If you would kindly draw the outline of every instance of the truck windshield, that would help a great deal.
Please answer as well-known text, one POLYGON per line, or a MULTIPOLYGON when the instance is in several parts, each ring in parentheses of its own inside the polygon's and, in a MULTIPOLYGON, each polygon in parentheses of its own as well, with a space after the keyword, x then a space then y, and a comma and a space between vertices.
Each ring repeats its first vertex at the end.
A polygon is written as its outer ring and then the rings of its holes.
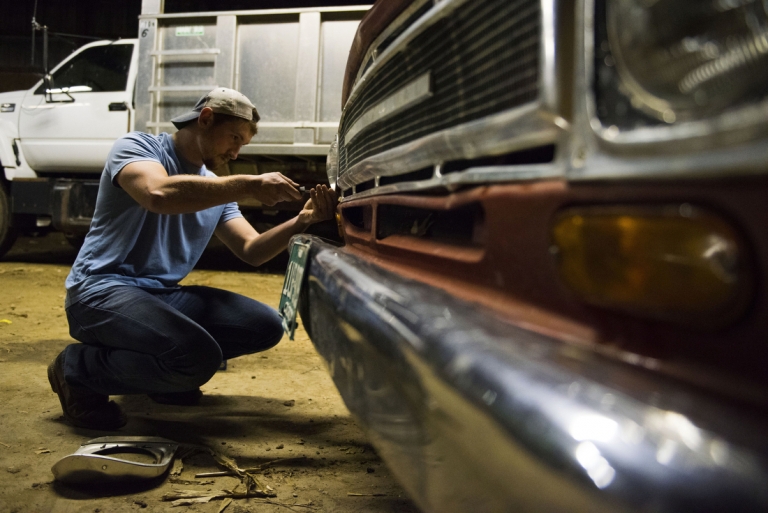
MULTIPOLYGON (((52 74, 52 83, 50 87, 58 89, 63 88, 88 87, 94 92, 125 91, 133 48, 133 44, 117 44, 92 47, 85 50, 75 56, 52 74)), ((45 93, 45 83, 35 90, 36 95, 45 93)))

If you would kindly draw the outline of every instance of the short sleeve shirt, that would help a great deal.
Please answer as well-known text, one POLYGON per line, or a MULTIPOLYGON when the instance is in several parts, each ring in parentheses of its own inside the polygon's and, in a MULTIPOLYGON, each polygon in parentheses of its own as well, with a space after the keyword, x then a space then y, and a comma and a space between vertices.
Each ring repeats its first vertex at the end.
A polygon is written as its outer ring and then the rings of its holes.
POLYGON ((218 225, 242 216, 236 203, 228 203, 193 213, 168 215, 153 213, 142 207, 117 184, 117 175, 127 164, 139 161, 154 161, 162 165, 170 176, 185 174, 204 176, 216 176, 204 167, 196 167, 177 157, 172 137, 165 132, 157 136, 140 132, 132 132, 116 141, 109 155, 101 177, 95 210, 90 229, 66 282, 68 306, 94 293, 113 286, 126 285, 147 288, 175 287, 194 267, 218 225))

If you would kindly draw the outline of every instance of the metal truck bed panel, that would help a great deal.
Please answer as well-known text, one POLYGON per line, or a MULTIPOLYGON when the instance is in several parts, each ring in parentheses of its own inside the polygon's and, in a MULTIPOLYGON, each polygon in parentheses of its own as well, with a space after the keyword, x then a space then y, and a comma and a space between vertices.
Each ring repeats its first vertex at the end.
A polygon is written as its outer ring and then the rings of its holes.
POLYGON ((340 105, 344 68, 351 43, 360 20, 369 6, 351 6, 340 8, 290 9, 172 14, 145 14, 140 17, 139 38, 140 64, 137 84, 135 129, 154 133, 175 130, 169 120, 192 107, 200 96, 217 86, 235 88, 253 100, 260 114, 259 132, 243 150, 244 155, 325 155, 336 133, 341 113, 340 105))

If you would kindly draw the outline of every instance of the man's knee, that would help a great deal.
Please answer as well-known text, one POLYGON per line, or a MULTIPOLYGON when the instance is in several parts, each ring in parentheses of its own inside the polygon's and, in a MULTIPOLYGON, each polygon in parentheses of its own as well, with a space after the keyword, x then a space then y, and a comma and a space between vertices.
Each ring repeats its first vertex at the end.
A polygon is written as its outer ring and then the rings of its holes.
POLYGON ((269 349, 277 345, 283 337, 283 331, 282 320, 279 314, 275 311, 264 321, 264 347, 260 351, 269 349))
POLYGON ((250 328, 247 338, 242 339, 238 345, 240 354, 251 354, 261 352, 270 349, 278 344, 282 338, 283 334, 283 330, 281 316, 274 310, 270 309, 265 312, 260 312, 257 323, 250 328))
POLYGON ((193 349, 182 355, 176 355, 172 358, 163 359, 163 363, 169 373, 169 379, 180 392, 196 388, 208 382, 220 367, 223 357, 221 350, 214 340, 210 338, 205 338, 191 345, 193 349))

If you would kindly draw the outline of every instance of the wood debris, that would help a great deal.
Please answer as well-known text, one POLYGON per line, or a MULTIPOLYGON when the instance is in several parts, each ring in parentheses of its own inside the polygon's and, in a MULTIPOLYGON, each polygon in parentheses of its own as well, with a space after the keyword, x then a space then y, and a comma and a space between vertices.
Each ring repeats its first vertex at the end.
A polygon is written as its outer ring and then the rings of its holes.
POLYGON ((208 472, 195 474, 195 478, 220 477, 233 476, 238 475, 232 471, 222 471, 220 472, 208 472))
POLYGON ((182 472, 184 467, 183 462, 181 458, 176 458, 173 463, 173 464, 172 468, 170 472, 170 476, 174 476, 175 477, 180 476, 182 472))
POLYGON ((171 502, 173 506, 178 506, 209 502, 216 499, 224 499, 228 498, 235 499, 262 498, 267 498, 276 497, 275 491, 254 491, 243 493, 237 493, 227 490, 222 490, 214 493, 196 490, 175 490, 174 492, 168 493, 162 496, 162 501, 171 502))
POLYGON ((222 505, 219 509, 217 513, 223 513, 226 508, 233 502, 233 498, 227 498, 222 501, 222 505))
POLYGON ((188 485, 196 485, 200 486, 211 485, 216 482, 213 480, 202 480, 204 481, 196 480, 187 480, 176 477, 170 477, 168 481, 173 484, 188 485))

